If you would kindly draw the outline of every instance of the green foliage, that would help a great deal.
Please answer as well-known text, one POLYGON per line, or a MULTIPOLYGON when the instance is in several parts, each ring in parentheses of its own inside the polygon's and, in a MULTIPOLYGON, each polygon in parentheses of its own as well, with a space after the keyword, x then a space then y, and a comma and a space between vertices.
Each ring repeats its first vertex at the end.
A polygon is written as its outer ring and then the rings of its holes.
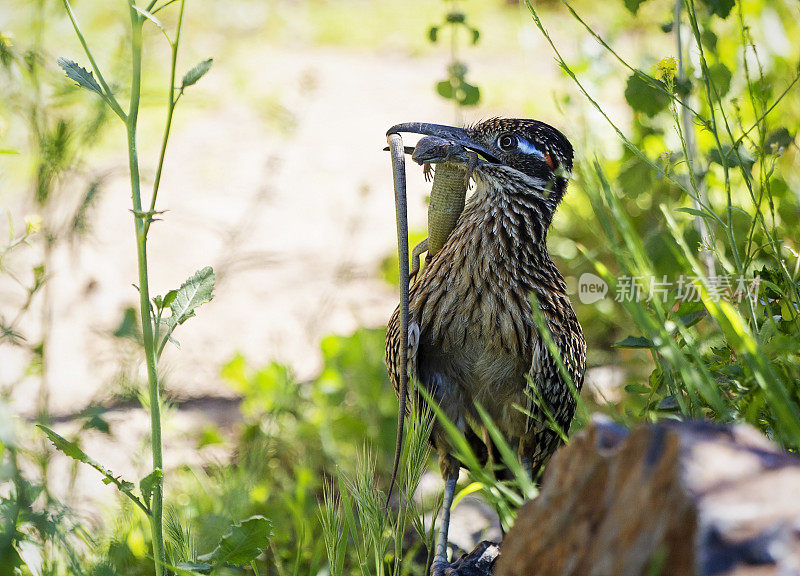
POLYGON ((142 497, 146 507, 149 508, 151 503, 151 498, 156 485, 161 482, 162 472, 158 468, 149 473, 148 475, 141 479, 139 484, 142 497))
MULTIPOLYGON (((367 474, 373 489, 386 480, 391 470, 396 402, 386 392, 391 388, 383 361, 384 330, 362 329, 347 337, 329 336, 322 341, 323 370, 312 382, 298 383, 287 367, 274 363, 255 370, 241 355, 233 358, 222 368, 222 377, 241 398, 242 421, 235 431, 231 461, 208 462, 204 466, 172 472, 170 502, 181 502, 180 513, 171 524, 167 515, 166 541, 170 564, 186 571, 207 571, 216 562, 191 550, 214 551, 223 533, 242 518, 257 516, 268 518, 274 533, 260 555, 252 560, 257 568, 272 573, 317 573, 326 565, 324 524, 317 504, 323 500, 326 476, 346 490, 343 480, 367 474), (376 458, 362 460, 362 447, 366 444, 375 447, 376 458)), ((114 548, 119 555, 116 564, 134 572, 144 570, 146 542, 139 548, 120 544, 132 541, 132 534, 147 534, 145 521, 134 518, 107 543, 109 555, 114 548)), ((424 431, 406 451, 410 463, 403 490, 412 495, 428 460, 424 431)), ((351 575, 355 566, 352 548, 344 547, 343 565, 351 575)), ((220 431, 206 428, 202 437, 229 443, 220 431)), ((390 556, 398 556, 393 539, 389 538, 386 563, 393 565, 390 556)), ((411 508, 403 521, 413 525, 411 508)))
MULTIPOLYGON (((800 448, 800 309, 796 237, 792 232, 796 218, 796 199, 787 195, 786 179, 793 179, 794 165, 775 156, 793 150, 799 110, 785 97, 799 79, 794 63, 774 57, 769 72, 760 64, 754 69, 747 61, 761 59, 743 9, 732 2, 696 2, 687 1, 683 20, 662 28, 664 32, 683 35, 678 56, 678 67, 663 59, 656 68, 658 79, 637 70, 629 79, 625 98, 636 113, 629 137, 609 117, 560 54, 530 2, 533 19, 554 48, 561 67, 617 132, 625 146, 621 160, 578 164, 576 183, 580 195, 589 199, 600 226, 599 233, 582 239, 579 246, 586 258, 609 285, 609 293, 619 295, 632 280, 639 279, 644 297, 616 300, 607 312, 616 327, 632 320, 634 328, 616 344, 621 354, 647 354, 650 373, 646 383, 630 381, 619 403, 600 407, 627 424, 660 418, 708 418, 723 422, 744 421, 756 426, 791 450, 800 448), (674 285, 662 294, 652 290, 661 278, 685 279, 696 288, 696 297, 687 299, 684 287, 674 285), (795 207, 794 217, 776 212, 773 206, 789 202, 795 207), (685 56, 691 48, 699 53, 699 69, 693 69, 685 56), (743 57, 746 66, 733 73, 727 63, 743 57), (763 88, 776 83, 782 87, 773 92, 763 88), (736 282, 756 287, 751 294, 736 282)), ((627 71, 634 71, 572 10, 577 22, 589 31, 627 71)))
POLYGON ((415 555, 420 544, 428 550, 425 572, 429 569, 433 541, 433 524, 429 533, 425 531, 420 509, 413 498, 429 457, 428 439, 433 426, 433 413, 423 409, 421 418, 410 420, 408 433, 405 438, 398 478, 401 502, 396 512, 387 506, 385 493, 379 489, 375 481, 376 464, 366 448, 357 458, 355 469, 349 473, 339 468, 338 493, 332 482, 325 485, 322 503, 319 508, 319 516, 328 558, 328 563, 332 576, 351 573, 362 575, 407 574, 422 570, 423 566, 416 566, 415 555), (406 531, 410 522, 420 539, 418 545, 406 546, 406 531))
POLYGON ((213 58, 209 58, 199 63, 190 69, 183 77, 181 84, 181 92, 186 88, 195 84, 211 69, 213 62, 213 58))
MULTIPOLYGON (((38 427, 42 430, 57 449, 67 456, 77 461, 88 465, 96 470, 103 476, 103 484, 112 484, 143 510, 149 514, 149 509, 133 491, 135 487, 133 483, 116 476, 112 472, 90 457, 74 442, 69 441, 44 425, 39 424, 38 427)), ((142 481, 149 491, 149 495, 144 496, 145 487, 142 490, 145 500, 149 500, 154 484, 160 477, 160 470, 156 476, 152 473, 142 481)))
POLYGON ((178 289, 167 292, 164 297, 156 296, 151 300, 155 307, 154 313, 155 339, 159 356, 169 340, 177 346, 180 346, 172 337, 174 330, 194 315, 197 308, 213 299, 213 293, 216 277, 211 267, 206 267, 198 271, 183 283, 178 289), (168 307, 171 315, 163 318, 163 313, 168 307), (162 337, 161 331, 161 324, 166 327, 162 337))
POLYGON ((250 563, 266 549, 272 535, 270 522, 262 516, 254 516, 240 522, 235 523, 225 535, 223 535, 218 545, 210 553, 199 556, 198 560, 208 563, 211 570, 217 567, 229 564, 234 565, 244 565, 250 563))
POLYGON ((624 0, 624 4, 627 9, 633 14, 637 14, 640 5, 648 0, 624 0))
POLYGON ((62 57, 58 57, 58 64, 64 71, 69 78, 75 81, 77 85, 94 92, 104 98, 104 93, 102 89, 95 79, 92 73, 71 60, 62 57))
POLYGON ((640 71, 631 75, 628 80, 624 95, 627 102, 633 110, 644 113, 651 118, 666 109, 670 101, 669 95, 665 92, 666 88, 660 81, 659 83, 661 90, 654 87, 651 83, 644 80, 640 71))
POLYGON ((472 45, 476 45, 480 37, 480 33, 478 29, 468 24, 466 14, 458 8, 456 1, 452 0, 449 3, 450 8, 442 24, 431 26, 428 31, 428 39, 433 43, 437 43, 440 39, 442 30, 448 30, 450 37, 450 62, 447 68, 448 77, 436 84, 436 92, 444 98, 453 101, 457 107, 478 105, 480 99, 480 89, 466 80, 466 76, 468 69, 467 65, 458 58, 460 47, 458 40, 460 31, 466 31, 472 45))
POLYGON ((711 13, 716 15, 723 19, 727 18, 730 15, 731 11, 735 5, 735 0, 701 0, 707 7, 711 13))

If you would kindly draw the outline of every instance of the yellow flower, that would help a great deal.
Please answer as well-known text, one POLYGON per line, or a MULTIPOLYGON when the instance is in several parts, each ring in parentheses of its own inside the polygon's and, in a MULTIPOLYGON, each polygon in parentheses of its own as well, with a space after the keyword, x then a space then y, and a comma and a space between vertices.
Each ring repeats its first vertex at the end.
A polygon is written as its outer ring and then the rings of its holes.
POLYGON ((669 56, 662 59, 654 66, 656 78, 665 82, 671 82, 675 78, 677 70, 677 63, 675 57, 669 56))
POLYGON ((42 222, 41 216, 37 214, 33 214, 25 217, 24 219, 26 227, 26 234, 31 235, 36 233, 40 230, 42 222))

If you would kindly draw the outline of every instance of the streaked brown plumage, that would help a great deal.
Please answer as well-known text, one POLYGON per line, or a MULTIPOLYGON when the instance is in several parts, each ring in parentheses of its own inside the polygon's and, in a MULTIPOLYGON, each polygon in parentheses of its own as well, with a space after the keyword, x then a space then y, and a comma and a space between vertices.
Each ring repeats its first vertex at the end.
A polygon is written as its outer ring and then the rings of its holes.
MULTIPOLYGON (((572 164, 572 148, 567 139, 553 127, 533 120, 492 119, 462 130, 426 125, 415 132, 446 138, 485 157, 473 170, 475 187, 449 239, 418 276, 410 291, 409 375, 430 392, 453 422, 467 435, 473 444, 479 444, 480 421, 474 402, 482 404, 508 441, 519 447, 519 454, 534 475, 546 462, 560 441, 535 404, 528 381, 535 385, 559 426, 567 432, 576 403, 537 329, 531 312, 530 295, 535 294, 562 359, 576 387, 581 388, 585 366, 585 340, 567 295, 565 281, 548 254, 546 243, 547 231, 565 191, 572 164)), ((396 392, 399 384, 400 309, 396 309, 389 323, 386 344, 386 362, 396 392)), ((454 487, 460 464, 453 458, 446 432, 436 424, 430 441, 438 453, 442 474, 454 487)), ((438 550, 435 571, 443 569, 442 550, 438 550)))

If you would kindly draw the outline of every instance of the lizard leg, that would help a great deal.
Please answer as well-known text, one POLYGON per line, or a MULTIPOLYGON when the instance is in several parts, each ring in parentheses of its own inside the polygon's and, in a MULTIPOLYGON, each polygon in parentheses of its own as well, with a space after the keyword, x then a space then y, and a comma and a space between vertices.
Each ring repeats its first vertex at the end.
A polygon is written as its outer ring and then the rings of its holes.
POLYGON ((465 182, 468 189, 472 179, 474 168, 478 165, 479 158, 477 153, 468 150, 468 161, 466 167, 466 171, 465 182))
POLYGON ((433 178, 433 169, 431 164, 426 162, 423 166, 423 172, 426 183, 427 182, 431 181, 433 178))
MULTIPOLYGON (((420 257, 423 252, 427 252, 428 248, 428 239, 426 238, 414 247, 412 253, 412 269, 410 273, 410 279, 415 279, 420 269, 420 257)), ((427 258, 426 261, 427 264, 427 258)))

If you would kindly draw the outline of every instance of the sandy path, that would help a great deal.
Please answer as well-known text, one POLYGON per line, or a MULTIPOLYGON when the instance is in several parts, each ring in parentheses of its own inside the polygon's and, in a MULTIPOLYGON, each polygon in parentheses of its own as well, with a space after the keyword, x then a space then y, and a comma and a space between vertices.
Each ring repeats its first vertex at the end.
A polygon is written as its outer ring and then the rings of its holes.
MULTIPOLYGON (((380 261, 395 248, 395 225, 389 161, 382 149, 386 127, 407 120, 451 121, 453 108, 433 92, 430 82, 441 74, 442 60, 330 50, 292 51, 275 48, 258 60, 271 73, 254 77, 241 97, 230 90, 232 72, 221 65, 196 88, 195 99, 178 111, 158 206, 169 211, 151 228, 150 247, 151 286, 154 293, 165 293, 204 265, 213 265, 219 276, 215 299, 175 333, 183 349, 167 348, 162 363, 168 388, 179 396, 227 394, 218 377, 220 366, 239 350, 256 366, 274 360, 290 364, 300 379, 312 377, 319 368, 318 340, 327 333, 348 333, 361 325, 376 326, 385 322, 395 304, 394 290, 375 276, 380 261), (283 131, 271 120, 276 108, 294 127, 283 131), (199 106, 206 99, 221 105, 199 106), (283 94, 277 105, 270 94, 283 94)), ((48 360, 53 412, 76 411, 90 399, 105 396, 117 373, 119 358, 107 333, 119 323, 123 307, 139 305, 135 290, 136 264, 125 165, 117 161, 100 169, 110 172, 105 194, 94 215, 95 229, 90 239, 77 248, 58 252, 50 286, 55 310, 48 360)), ((419 169, 410 168, 411 221, 424 226, 424 182, 419 169)), ((30 388, 21 388, 15 396, 15 407, 29 414, 34 404, 30 388)), ((145 141, 143 158, 155 158, 155 146, 145 141)), ((152 167, 144 163, 146 183, 150 181, 152 167)), ((14 358, 9 358, 4 371, 13 371, 14 358)))

